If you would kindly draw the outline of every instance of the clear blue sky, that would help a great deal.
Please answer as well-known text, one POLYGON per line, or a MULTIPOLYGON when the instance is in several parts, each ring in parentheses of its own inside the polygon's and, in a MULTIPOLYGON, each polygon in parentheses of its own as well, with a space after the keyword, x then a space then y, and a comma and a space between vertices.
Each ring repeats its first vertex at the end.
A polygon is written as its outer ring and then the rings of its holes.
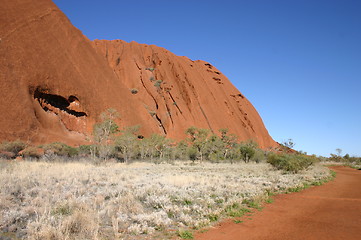
POLYGON ((239 0, 176 0, 130 1, 108 0, 99 1, 71 0, 53 0, 79 30, 90 39, 118 39, 156 45, 165 48, 178 55, 189 57, 193 60, 202 59, 214 65, 228 77, 231 81, 252 103, 260 114, 271 136, 278 142, 291 138, 296 142, 295 149, 318 155, 328 156, 340 147, 345 154, 361 156, 361 1, 357 0, 239 0))

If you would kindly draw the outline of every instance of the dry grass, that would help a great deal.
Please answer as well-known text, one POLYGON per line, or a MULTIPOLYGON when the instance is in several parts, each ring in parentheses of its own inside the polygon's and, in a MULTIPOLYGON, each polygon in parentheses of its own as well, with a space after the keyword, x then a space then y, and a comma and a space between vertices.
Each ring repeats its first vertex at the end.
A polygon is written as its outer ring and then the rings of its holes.
POLYGON ((209 225, 211 221, 225 216, 225 209, 235 203, 242 205, 242 200, 258 199, 267 191, 272 192, 302 185, 305 182, 314 182, 329 176, 329 170, 321 166, 316 166, 307 171, 296 174, 283 174, 279 171, 275 171, 267 164, 207 164, 191 166, 181 162, 171 165, 162 164, 158 165, 143 163, 126 164, 116 163, 99 166, 83 163, 10 162, 0 161, 0 232, 14 232, 27 239, 152 239, 157 234, 181 228, 199 228, 209 225))

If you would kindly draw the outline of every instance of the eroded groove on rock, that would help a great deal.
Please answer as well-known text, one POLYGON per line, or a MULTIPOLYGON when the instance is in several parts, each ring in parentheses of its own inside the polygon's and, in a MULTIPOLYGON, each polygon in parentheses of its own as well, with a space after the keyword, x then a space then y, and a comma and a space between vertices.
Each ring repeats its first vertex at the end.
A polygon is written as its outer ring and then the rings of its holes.
POLYGON ((181 113, 183 117, 182 109, 181 111, 177 103, 170 92, 168 93, 170 98, 172 99, 174 107, 175 105, 176 107, 180 113, 180 115, 181 113))
POLYGON ((167 103, 166 101, 165 104, 167 111, 167 116, 168 114, 172 124, 173 126, 174 123, 170 109, 167 103))
POLYGON ((210 124, 209 120, 206 115, 202 107, 198 101, 199 106, 204 117, 205 118, 210 130, 211 130, 212 133, 214 133, 213 129, 210 124))
POLYGON ((159 107, 157 102, 155 98, 148 89, 147 87, 146 87, 141 74, 140 75, 140 80, 142 84, 142 85, 151 98, 153 99, 156 106, 156 109, 160 108, 159 107))

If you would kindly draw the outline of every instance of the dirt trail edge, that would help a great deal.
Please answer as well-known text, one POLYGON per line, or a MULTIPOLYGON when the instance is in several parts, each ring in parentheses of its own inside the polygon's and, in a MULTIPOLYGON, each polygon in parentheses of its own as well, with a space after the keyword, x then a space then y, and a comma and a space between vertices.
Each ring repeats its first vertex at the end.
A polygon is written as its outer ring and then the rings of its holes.
POLYGON ((318 187, 313 187, 298 193, 286 194, 276 196, 274 203, 266 205, 263 210, 255 213, 249 221, 247 216, 243 223, 236 224, 232 220, 228 220, 211 229, 204 233, 199 233, 195 235, 195 239, 200 240, 270 240, 285 240, 290 239, 295 240, 300 239, 304 240, 308 239, 327 240, 346 240, 361 239, 361 171, 341 166, 329 167, 337 173, 335 180, 318 187))

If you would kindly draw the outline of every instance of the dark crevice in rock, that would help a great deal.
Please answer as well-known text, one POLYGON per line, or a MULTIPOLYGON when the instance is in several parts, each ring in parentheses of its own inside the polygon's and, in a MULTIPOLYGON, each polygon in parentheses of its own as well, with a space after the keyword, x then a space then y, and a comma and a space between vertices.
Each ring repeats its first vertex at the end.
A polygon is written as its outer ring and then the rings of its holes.
POLYGON ((245 98, 240 92, 237 96, 242 97, 240 98, 245 98))
POLYGON ((141 71, 142 68, 140 67, 136 61, 134 61, 139 71, 141 71))
POLYGON ((118 57, 116 61, 116 65, 117 67, 120 63, 120 57, 118 57))
POLYGON ((203 65, 207 66, 210 70, 211 69, 214 67, 210 64, 208 63, 207 63, 203 65))
POLYGON ((79 101, 79 100, 76 96, 72 95, 68 97, 69 104, 70 103, 71 103, 75 101, 79 101))
POLYGON ((156 114, 155 116, 157 120, 159 123, 159 125, 162 129, 164 134, 167 135, 167 132, 163 124, 162 123, 162 122, 158 115, 156 114))

